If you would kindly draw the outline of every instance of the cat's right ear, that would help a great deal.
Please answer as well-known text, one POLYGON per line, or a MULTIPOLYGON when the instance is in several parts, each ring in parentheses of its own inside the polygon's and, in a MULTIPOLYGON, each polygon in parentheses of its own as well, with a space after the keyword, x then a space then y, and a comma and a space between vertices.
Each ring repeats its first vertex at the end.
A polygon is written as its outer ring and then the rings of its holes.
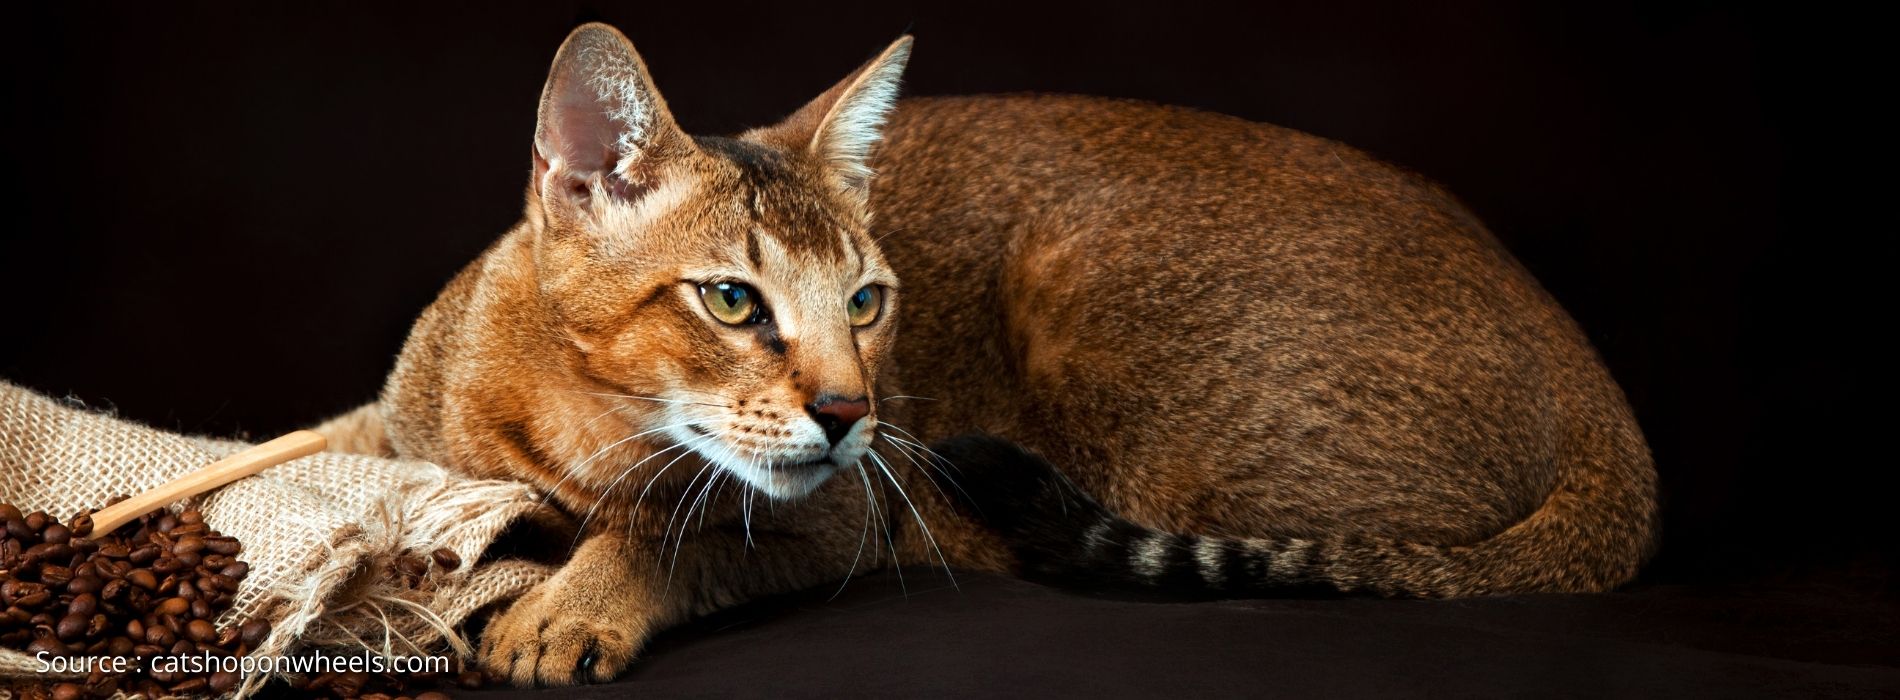
POLYGON ((544 203, 572 205, 582 211, 592 210, 602 196, 631 203, 656 186, 667 161, 688 155, 694 148, 691 140, 678 128, 633 46, 619 31, 605 24, 592 23, 576 28, 564 42, 554 62, 541 98, 534 144, 534 190, 544 203))

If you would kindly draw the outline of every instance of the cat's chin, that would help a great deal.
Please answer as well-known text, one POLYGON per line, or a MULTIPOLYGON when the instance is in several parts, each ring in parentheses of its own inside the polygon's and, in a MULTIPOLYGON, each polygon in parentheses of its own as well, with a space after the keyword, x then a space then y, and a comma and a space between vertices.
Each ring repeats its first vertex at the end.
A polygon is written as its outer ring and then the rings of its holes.
POLYGON ((791 500, 806 496, 830 479, 840 468, 828 459, 799 464, 787 465, 775 465, 769 468, 752 465, 721 466, 765 495, 778 500, 791 500))

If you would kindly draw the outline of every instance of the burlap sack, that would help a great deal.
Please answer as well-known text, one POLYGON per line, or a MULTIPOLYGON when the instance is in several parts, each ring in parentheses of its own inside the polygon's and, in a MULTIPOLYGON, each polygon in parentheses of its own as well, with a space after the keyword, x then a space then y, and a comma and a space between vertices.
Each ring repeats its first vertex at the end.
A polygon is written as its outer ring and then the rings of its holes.
MULTIPOLYGON (((279 655, 318 647, 328 653, 469 654, 467 643, 454 631, 471 613, 517 595, 550 574, 548 565, 516 560, 476 563, 503 530, 521 520, 559 528, 561 517, 523 483, 465 479, 434 464, 325 453, 289 462, 212 492, 196 501, 209 526, 241 540, 251 572, 219 626, 262 615, 273 623, 273 634, 254 654, 279 655), (433 569, 423 590, 391 587, 401 579, 389 575, 392 560, 406 550, 426 556, 441 546, 455 551, 466 564, 452 573, 433 569)), ((139 493, 245 447, 243 443, 182 436, 115 419, 0 381, 0 501, 66 518, 85 508, 99 508, 112 496, 139 493)), ((38 662, 17 651, 0 650, 0 696, 6 696, 7 679, 54 680, 34 672, 38 662)), ((256 691, 267 679, 257 675, 247 679, 237 696, 256 691)))

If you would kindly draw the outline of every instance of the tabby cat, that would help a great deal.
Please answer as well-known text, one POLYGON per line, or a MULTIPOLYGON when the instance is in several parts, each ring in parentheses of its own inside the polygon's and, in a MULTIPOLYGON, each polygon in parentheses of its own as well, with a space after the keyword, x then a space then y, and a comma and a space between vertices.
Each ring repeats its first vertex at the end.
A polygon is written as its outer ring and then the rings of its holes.
POLYGON ((1192 110, 1079 96, 895 98, 912 41, 905 37, 781 123, 730 137, 690 137, 677 126, 632 45, 610 26, 577 28, 559 51, 541 97, 524 218, 452 281, 416 323, 379 400, 322 427, 342 449, 431 460, 478 475, 532 481, 583 524, 564 568, 491 620, 480 641, 481 664, 520 685, 601 681, 626 668, 649 635, 695 614, 893 564, 1014 572, 1054 581, 1228 596, 1314 590, 1428 597, 1609 589, 1633 577, 1654 541, 1656 480, 1648 450, 1623 396, 1575 324, 1466 209, 1438 187, 1340 144, 1272 126, 1192 110))

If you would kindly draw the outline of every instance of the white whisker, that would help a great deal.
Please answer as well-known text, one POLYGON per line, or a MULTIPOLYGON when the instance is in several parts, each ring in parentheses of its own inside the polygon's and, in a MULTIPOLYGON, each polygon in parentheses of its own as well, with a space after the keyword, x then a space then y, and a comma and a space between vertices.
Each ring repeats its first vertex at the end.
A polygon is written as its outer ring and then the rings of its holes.
POLYGON ((937 555, 954 589, 958 587, 947 561, 929 528, 922 518, 920 513, 884 460, 874 452, 868 452, 880 469, 905 501, 926 540, 937 555))

